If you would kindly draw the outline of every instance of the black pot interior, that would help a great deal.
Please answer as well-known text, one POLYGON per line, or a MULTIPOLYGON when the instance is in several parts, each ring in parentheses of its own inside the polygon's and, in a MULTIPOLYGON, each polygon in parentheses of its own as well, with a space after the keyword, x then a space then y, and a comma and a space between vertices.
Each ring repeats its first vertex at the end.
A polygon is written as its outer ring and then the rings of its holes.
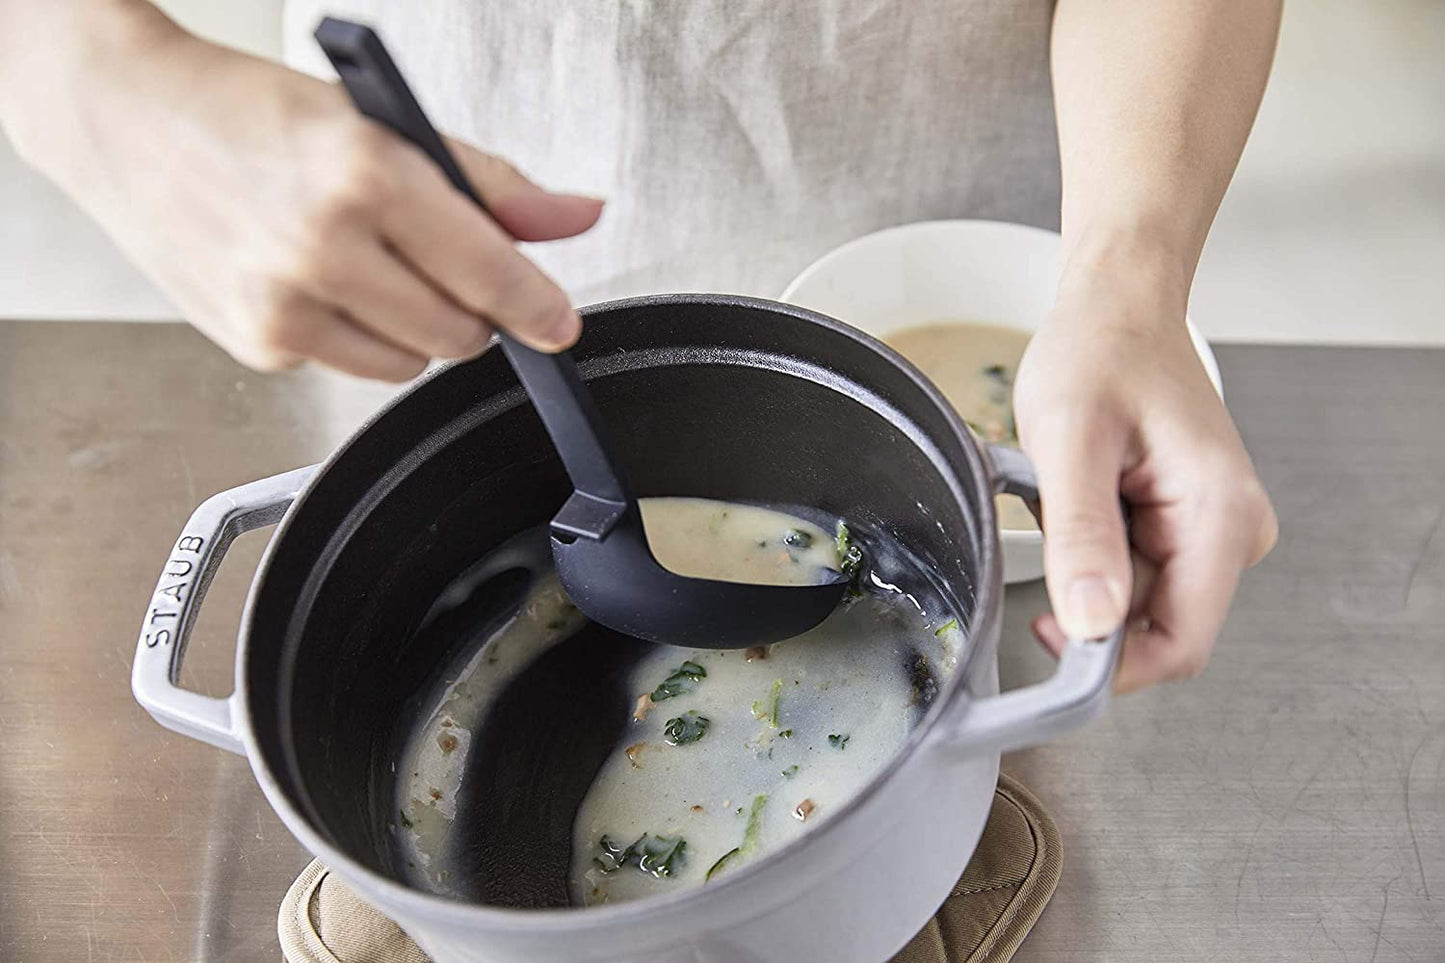
MULTIPOLYGON (((395 737, 437 669, 471 640, 467 632, 416 631, 441 590, 461 572, 519 532, 546 523, 571 490, 560 463, 500 351, 439 373, 397 401, 336 455, 289 519, 258 585, 246 645, 248 708, 258 748, 285 795, 330 843, 373 871, 396 876, 387 830, 393 810, 395 737)), ((965 625, 971 616, 983 539, 979 518, 986 491, 981 459, 911 369, 843 325, 781 305, 719 296, 673 296, 604 305, 584 311, 587 332, 574 353, 612 432, 623 464, 639 495, 682 495, 814 507, 890 535, 928 565, 965 625)), ((473 891, 488 902, 549 906, 565 900, 566 844, 572 816, 590 778, 585 759, 540 802, 551 839, 563 848, 511 897, 482 880, 473 891)), ((535 765, 492 766, 488 791, 501 801, 537 792, 535 765)), ((492 808, 489 819, 514 819, 516 808, 492 808)))

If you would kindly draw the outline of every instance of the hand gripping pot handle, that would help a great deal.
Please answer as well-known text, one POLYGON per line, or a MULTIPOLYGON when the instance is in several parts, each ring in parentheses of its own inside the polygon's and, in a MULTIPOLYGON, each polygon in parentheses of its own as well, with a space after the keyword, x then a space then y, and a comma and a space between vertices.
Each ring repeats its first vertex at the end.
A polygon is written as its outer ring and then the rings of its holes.
POLYGON ((232 541, 238 535, 279 521, 316 468, 312 466, 246 484, 208 498, 190 517, 166 561, 142 624, 132 671, 132 690, 139 703, 161 724, 177 732, 238 753, 245 751, 232 722, 232 698, 213 698, 182 688, 178 683, 186 647, 204 596, 232 541))
MULTIPOLYGON (((955 750, 974 754, 995 753, 1040 743, 1078 727, 1101 714, 1107 707, 1124 632, 1123 624, 1105 638, 1096 640, 1071 639, 1066 644, 1053 675, 1043 682, 972 701, 960 723, 943 733, 943 737, 955 750)), ((1026 456, 1016 449, 988 446, 1000 490, 1037 503, 1038 490, 1033 468, 1026 456)))

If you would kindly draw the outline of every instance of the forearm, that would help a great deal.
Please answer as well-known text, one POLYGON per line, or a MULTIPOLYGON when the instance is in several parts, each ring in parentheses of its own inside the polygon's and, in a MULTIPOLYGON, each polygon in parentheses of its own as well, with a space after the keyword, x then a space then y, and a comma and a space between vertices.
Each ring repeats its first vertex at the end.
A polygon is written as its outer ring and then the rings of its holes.
POLYGON ((1059 0, 1053 27, 1052 66, 1062 164, 1062 227, 1066 264, 1084 267, 1121 260, 1151 270, 1186 293, 1208 231, 1243 148, 1267 79, 1279 26, 1280 0, 1059 0))
POLYGON ((148 117, 131 103, 149 86, 157 86, 164 64, 193 39, 145 0, 0 0, 0 125, 25 159, 63 183, 88 164, 84 156, 87 146, 96 146, 99 125, 144 124, 148 117))

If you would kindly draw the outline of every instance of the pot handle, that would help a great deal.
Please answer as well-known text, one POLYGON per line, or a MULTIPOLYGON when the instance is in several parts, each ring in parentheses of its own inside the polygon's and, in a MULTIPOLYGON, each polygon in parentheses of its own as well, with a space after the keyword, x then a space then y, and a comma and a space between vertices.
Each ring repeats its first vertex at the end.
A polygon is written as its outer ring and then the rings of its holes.
MULTIPOLYGON (((1071 639, 1065 646, 1053 675, 1043 682, 971 702, 961 722, 942 734, 952 748, 973 754, 994 753, 1037 744, 1072 730, 1103 713, 1107 706, 1124 632, 1123 624, 1105 638, 1093 640, 1071 639)), ((1036 507, 1039 495, 1033 466, 1025 455, 1017 449, 989 445, 989 455, 995 467, 996 486, 1004 493, 1017 495, 1036 507)))
POLYGON ((132 669, 132 691, 137 700, 158 723, 174 731, 243 755, 245 749, 232 721, 232 697, 212 698, 180 687, 178 681, 186 647, 204 596, 232 541, 237 535, 278 522, 317 468, 312 466, 252 482, 210 497, 197 508, 184 527, 164 565, 142 625, 132 669))

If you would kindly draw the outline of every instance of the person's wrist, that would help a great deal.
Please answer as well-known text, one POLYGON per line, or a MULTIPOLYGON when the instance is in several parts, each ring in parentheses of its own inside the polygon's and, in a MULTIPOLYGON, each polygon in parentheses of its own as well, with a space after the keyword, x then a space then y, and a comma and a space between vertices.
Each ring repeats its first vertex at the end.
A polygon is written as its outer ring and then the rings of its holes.
POLYGON ((1100 311, 1087 311, 1094 319, 1131 325, 1180 324, 1184 318, 1195 259, 1190 243, 1166 226, 1155 226, 1138 219, 1127 223, 1091 223, 1072 233, 1066 225, 1062 247, 1058 295, 1058 304, 1076 306, 1099 305, 1100 311))

